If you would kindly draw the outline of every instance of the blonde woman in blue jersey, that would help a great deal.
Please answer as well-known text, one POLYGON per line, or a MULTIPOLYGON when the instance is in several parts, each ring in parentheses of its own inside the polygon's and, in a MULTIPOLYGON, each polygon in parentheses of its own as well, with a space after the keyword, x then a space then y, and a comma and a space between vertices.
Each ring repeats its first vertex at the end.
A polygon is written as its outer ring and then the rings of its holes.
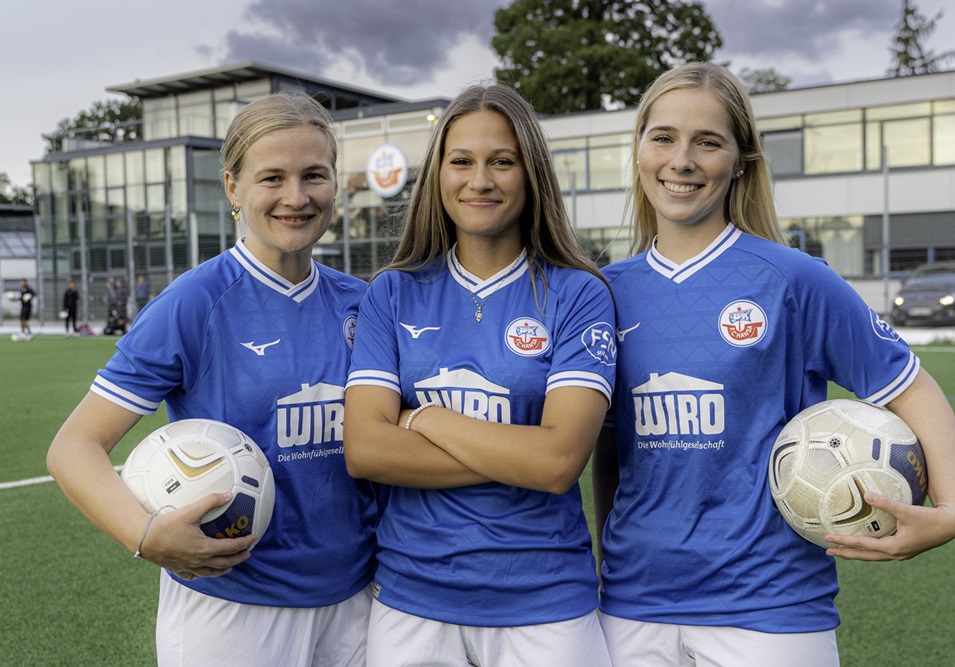
POLYGON ((145 306, 86 396, 58 432, 48 454, 49 469, 69 499, 101 529, 135 555, 161 566, 156 642, 158 665, 317 666, 363 666, 374 554, 375 501, 370 484, 348 477, 341 451, 344 388, 355 319, 365 283, 313 262, 312 248, 332 221, 336 188, 337 145, 328 113, 310 96, 289 91, 249 103, 232 121, 222 148, 225 192, 249 232, 230 250, 181 275, 145 306), (128 491, 112 467, 108 454, 142 415, 153 413, 164 400, 171 420, 205 417, 234 425, 254 439, 270 460, 276 487, 275 508, 270 526, 250 553, 252 537, 212 540, 197 527, 201 516, 230 498, 216 493, 178 510, 150 517, 128 491))
POLYGON ((453 100, 437 124, 408 209, 406 225, 394 261, 374 278, 362 303, 347 391, 345 455, 351 474, 385 484, 388 498, 379 526, 378 567, 368 643, 369 666, 610 666, 596 611, 596 572, 577 480, 588 459, 607 409, 614 373, 613 308, 608 288, 578 245, 568 220, 544 136, 531 107, 515 91, 500 85, 469 87, 453 100))
POLYGON ((747 93, 725 67, 693 62, 663 74, 645 93, 637 112, 633 170, 635 256, 604 269, 614 295, 618 325, 618 368, 612 424, 602 435, 594 457, 593 474, 597 524, 602 527, 601 618, 614 665, 707 665, 727 667, 821 667, 838 664, 835 556, 868 560, 905 559, 955 537, 955 417, 943 393, 903 342, 825 262, 787 247, 775 214, 768 171, 747 93), (803 539, 787 526, 773 504, 767 484, 768 457, 777 433, 798 411, 825 399, 829 380, 902 417, 918 435, 927 457, 932 507, 915 507, 867 494, 866 500, 898 517, 899 531, 891 537, 827 536, 836 545, 827 551, 803 539))

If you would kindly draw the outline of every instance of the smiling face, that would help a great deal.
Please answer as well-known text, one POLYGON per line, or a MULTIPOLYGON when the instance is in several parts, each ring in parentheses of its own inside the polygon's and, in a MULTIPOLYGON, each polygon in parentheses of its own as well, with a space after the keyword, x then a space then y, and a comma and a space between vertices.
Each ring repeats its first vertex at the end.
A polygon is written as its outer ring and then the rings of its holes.
POLYGON ((249 230, 245 243, 250 252, 267 266, 294 283, 304 280, 310 272, 312 247, 327 230, 331 222, 337 185, 334 161, 328 139, 323 132, 311 126, 302 126, 272 131, 254 141, 243 156, 241 170, 237 175, 227 171, 225 175, 225 190, 232 203, 241 210, 249 230))
POLYGON ((519 222, 527 197, 526 175, 522 164, 517 138, 503 115, 492 111, 476 111, 462 116, 455 120, 446 133, 439 177, 442 203, 446 212, 455 225, 459 244, 467 244, 479 238, 505 241, 506 245, 520 247, 521 241, 519 222))
POLYGON ((735 171, 740 168, 739 152, 730 115, 718 97, 704 88, 675 89, 662 95, 653 103, 638 148, 639 174, 641 185, 656 214, 658 229, 661 235, 677 226, 715 235, 725 227, 724 205, 735 171))

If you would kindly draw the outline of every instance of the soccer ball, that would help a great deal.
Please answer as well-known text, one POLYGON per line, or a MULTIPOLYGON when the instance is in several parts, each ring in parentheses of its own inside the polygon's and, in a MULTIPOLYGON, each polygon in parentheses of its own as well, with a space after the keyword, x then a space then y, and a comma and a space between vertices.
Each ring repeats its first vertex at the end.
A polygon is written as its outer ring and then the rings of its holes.
POLYGON ((215 508, 202 517, 200 527, 206 535, 216 538, 232 538, 255 534, 260 540, 271 520, 275 494, 273 474, 266 456, 251 438, 241 431, 225 423, 207 419, 186 419, 168 424, 151 433, 132 450, 121 471, 121 478, 147 512, 165 512, 187 505, 210 493, 233 492, 233 499, 228 505, 215 508))
POLYGON ((868 490, 905 503, 922 505, 927 491, 927 471, 923 453, 915 434, 902 420, 889 411, 856 400, 839 399, 821 402, 799 413, 782 429, 773 446, 769 466, 769 481, 771 494, 784 519, 802 537, 822 547, 832 546, 823 538, 827 534, 863 534, 876 537, 892 534, 896 528, 896 520, 892 515, 871 506, 863 498, 868 490))

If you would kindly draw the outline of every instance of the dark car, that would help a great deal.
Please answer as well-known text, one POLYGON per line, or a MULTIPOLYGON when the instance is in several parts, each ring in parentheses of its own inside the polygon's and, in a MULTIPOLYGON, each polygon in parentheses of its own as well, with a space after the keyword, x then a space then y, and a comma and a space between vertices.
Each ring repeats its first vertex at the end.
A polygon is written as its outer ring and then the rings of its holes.
POLYGON ((904 281, 893 303, 892 312, 892 320, 895 325, 922 325, 926 326, 955 324, 955 262, 939 262, 922 265, 913 270, 904 281))

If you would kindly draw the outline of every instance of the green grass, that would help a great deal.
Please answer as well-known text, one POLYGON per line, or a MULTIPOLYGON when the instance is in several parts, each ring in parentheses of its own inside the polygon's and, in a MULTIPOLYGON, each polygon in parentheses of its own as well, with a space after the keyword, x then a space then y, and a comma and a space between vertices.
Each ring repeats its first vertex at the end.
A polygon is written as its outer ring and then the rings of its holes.
MULTIPOLYGON (((0 665, 137 666, 155 664, 154 628, 159 569, 148 562, 137 560, 93 526, 67 501, 53 482, 0 490, 0 534, 4 537, 0 553, 0 665)), ((7 338, 0 339, 0 364, 4 378, 0 446, 5 461, 0 470, 0 483, 47 476, 45 461, 46 449, 64 420, 88 390, 93 378, 112 353, 116 338, 100 337, 81 339, 38 335, 28 343, 13 343, 7 338)), ((114 464, 121 464, 136 443, 167 420, 164 408, 155 415, 142 420, 110 454, 114 464)))
MULTIPOLYGON (((158 568, 134 558, 91 525, 63 496, 53 482, 0 489, 0 665, 36 666, 131 666, 155 664, 154 629, 158 568)), ((955 544, 950 544, 903 563, 838 562, 842 590, 836 601, 844 621, 837 632, 844 667, 938 667, 952 665, 955 648, 949 623, 955 614, 955 544)), ((63 421, 87 391, 96 372, 112 354, 115 338, 66 339, 56 336, 38 336, 28 343, 13 343, 6 337, 0 338, 0 361, 4 382, 0 422, 2 426, 0 483, 46 476, 45 451, 63 421)), ((920 358, 951 399, 955 394, 955 345, 917 348, 920 358)), ((111 458, 118 466, 137 442, 167 419, 163 410, 144 420, 115 448, 111 458)), ((587 515, 592 516, 589 469, 581 481, 587 515)))

